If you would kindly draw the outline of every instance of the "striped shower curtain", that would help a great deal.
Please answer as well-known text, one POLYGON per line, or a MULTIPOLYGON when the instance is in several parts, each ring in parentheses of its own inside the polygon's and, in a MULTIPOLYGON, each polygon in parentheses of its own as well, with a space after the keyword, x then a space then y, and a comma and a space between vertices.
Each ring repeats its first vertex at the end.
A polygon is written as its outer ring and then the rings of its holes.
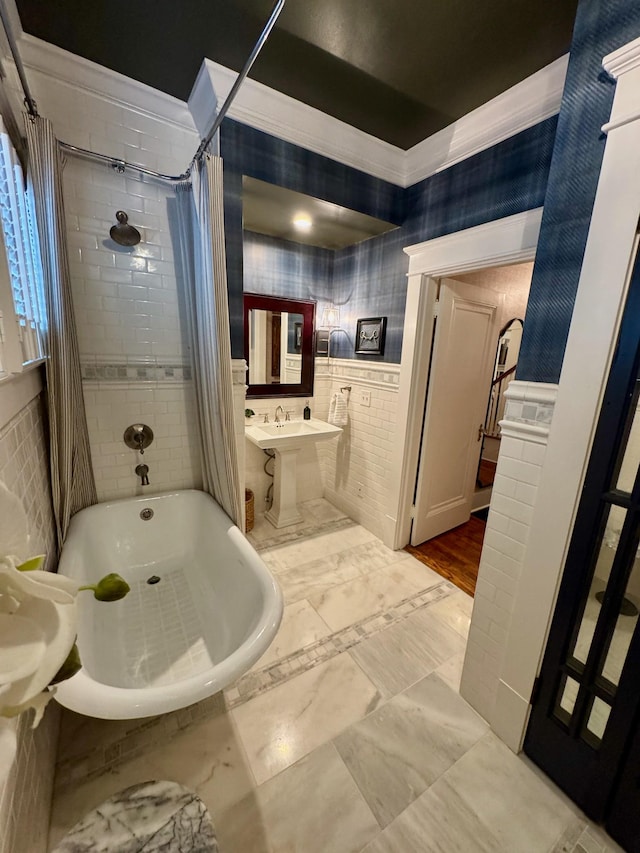
POLYGON ((221 158, 206 154, 195 163, 191 184, 184 183, 177 187, 182 267, 185 297, 190 329, 190 345, 201 445, 202 472, 204 489, 211 494, 235 523, 241 524, 243 505, 241 497, 234 420, 229 315, 226 270, 223 194, 223 167, 221 158))
POLYGON ((50 438, 50 466, 53 504, 59 551, 64 541, 71 518, 78 510, 98 502, 90 455, 88 433, 82 389, 78 343, 73 310, 66 240, 66 231, 62 187, 62 155, 49 121, 40 117, 25 116, 28 156, 28 177, 33 193, 40 242, 48 324, 46 379, 50 438))

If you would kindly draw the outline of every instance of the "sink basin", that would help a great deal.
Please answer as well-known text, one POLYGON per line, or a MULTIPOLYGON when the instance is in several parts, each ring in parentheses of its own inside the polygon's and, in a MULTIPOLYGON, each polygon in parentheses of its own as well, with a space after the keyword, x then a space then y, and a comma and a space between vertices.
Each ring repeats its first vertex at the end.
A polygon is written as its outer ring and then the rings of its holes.
POLYGON ((252 443, 261 448, 270 448, 275 450, 294 449, 300 449, 308 444, 330 439, 342 433, 342 428, 330 424, 318 419, 313 418, 308 420, 263 424, 255 424, 245 428, 245 435, 252 443))
POLYGON ((300 522, 302 518, 297 508, 296 485, 297 456, 301 449, 316 442, 328 440, 341 434, 343 429, 318 419, 297 421, 283 421, 279 423, 257 424, 245 427, 245 434, 248 440, 263 450, 270 449, 275 451, 275 462, 272 506, 264 516, 276 527, 280 528, 300 522))

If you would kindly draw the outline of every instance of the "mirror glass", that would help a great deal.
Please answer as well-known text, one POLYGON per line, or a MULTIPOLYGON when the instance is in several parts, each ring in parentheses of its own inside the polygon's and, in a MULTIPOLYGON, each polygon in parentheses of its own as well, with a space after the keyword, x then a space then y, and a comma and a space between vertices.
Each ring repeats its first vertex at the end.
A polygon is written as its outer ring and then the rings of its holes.
POLYGON ((499 332, 493 377, 490 389, 486 418, 482 433, 482 443, 476 482, 476 487, 480 489, 493 485, 498 457, 500 436, 500 421, 504 418, 506 405, 505 392, 515 375, 523 329, 523 321, 519 318, 511 318, 499 332))
POLYGON ((297 313, 257 309, 249 309, 249 384, 277 384, 296 385, 301 383, 302 375, 302 342, 303 314, 297 313))
POLYGON ((248 366, 247 377, 247 398, 282 396, 311 396, 313 392, 314 363, 313 346, 315 311, 315 302, 244 293, 244 323, 245 357, 248 366))

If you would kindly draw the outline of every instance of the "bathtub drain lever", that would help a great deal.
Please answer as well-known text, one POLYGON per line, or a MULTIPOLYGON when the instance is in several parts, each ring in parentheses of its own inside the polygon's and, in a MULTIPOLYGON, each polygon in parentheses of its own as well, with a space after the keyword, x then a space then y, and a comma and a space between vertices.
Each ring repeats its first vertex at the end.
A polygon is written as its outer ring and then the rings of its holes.
POLYGON ((135 467, 135 472, 141 479, 141 486, 149 485, 149 480, 148 476, 149 466, 145 464, 140 464, 135 467))

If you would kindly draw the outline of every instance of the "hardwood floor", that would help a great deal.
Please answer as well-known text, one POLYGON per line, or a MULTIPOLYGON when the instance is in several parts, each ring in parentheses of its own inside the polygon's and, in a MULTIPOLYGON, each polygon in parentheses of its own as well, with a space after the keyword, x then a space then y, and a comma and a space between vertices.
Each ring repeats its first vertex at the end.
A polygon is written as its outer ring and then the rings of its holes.
POLYGON ((410 545, 406 546, 405 550, 470 595, 474 595, 486 523, 473 515, 468 522, 415 547, 410 545))

